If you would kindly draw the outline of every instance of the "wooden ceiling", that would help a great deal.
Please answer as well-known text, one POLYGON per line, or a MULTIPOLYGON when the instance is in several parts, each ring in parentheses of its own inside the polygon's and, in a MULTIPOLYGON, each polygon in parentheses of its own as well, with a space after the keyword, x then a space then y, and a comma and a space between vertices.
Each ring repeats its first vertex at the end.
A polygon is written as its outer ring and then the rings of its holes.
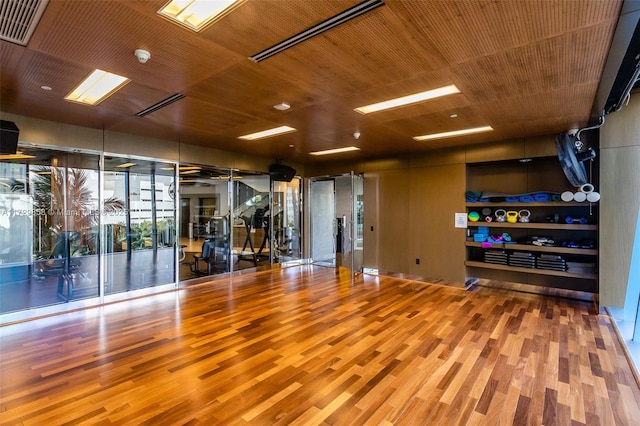
POLYGON ((587 125, 622 3, 618 1, 529 0, 525 1, 445 0, 386 0, 380 7, 256 64, 247 58, 360 2, 360 0, 248 0, 226 16, 198 34, 185 29, 156 14, 167 0, 59 1, 50 1, 27 47, 0 41, 0 103, 2 111, 71 124, 117 131, 304 163, 345 158, 370 158, 396 156, 430 149, 557 133, 587 125), (96 107, 82 106, 62 99, 96 67, 131 78, 126 86, 96 107), (362 115, 352 110, 357 107, 455 83, 462 93, 384 112, 362 115), (489 125, 494 132, 417 143, 411 136, 489 125), (294 126, 297 132, 258 141, 241 141, 237 136, 282 125, 294 126), (176 93, 185 94, 185 98, 142 118, 135 113, 176 93), (327 157, 310 156, 310 151, 357 145, 362 151, 327 157), (151 59, 145 64, 138 63, 133 50, 140 48, 150 51, 151 59), (284 101, 292 105, 288 111, 276 111, 273 106, 284 101), (354 131, 362 135, 357 141, 353 136, 354 131))

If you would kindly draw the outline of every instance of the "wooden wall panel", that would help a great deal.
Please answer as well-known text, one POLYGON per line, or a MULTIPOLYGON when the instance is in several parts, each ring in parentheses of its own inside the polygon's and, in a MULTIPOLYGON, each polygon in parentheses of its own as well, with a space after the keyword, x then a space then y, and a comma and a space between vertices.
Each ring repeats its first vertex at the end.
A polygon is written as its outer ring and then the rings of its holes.
POLYGON ((125 154, 176 161, 179 160, 179 144, 176 142, 158 139, 152 139, 123 133, 108 131, 104 131, 104 152, 125 154))
POLYGON ((103 147, 103 132, 100 130, 64 124, 51 121, 37 119, 15 114, 5 113, 3 112, 0 116, 3 120, 7 120, 15 122, 19 129, 19 141, 40 144, 71 148, 101 151, 103 147))
POLYGON ((409 271, 409 260, 407 256, 407 249, 410 243, 410 236, 413 231, 408 225, 409 221, 410 195, 410 186, 408 170, 393 170, 381 171, 375 174, 377 178, 377 184, 375 188, 378 204, 372 208, 377 208, 378 223, 373 229, 378 242, 378 270, 385 272, 404 272, 409 271))
MULTIPOLYGON (((623 308, 628 297, 629 266, 631 261, 638 214, 640 207, 640 168, 640 120, 640 95, 636 94, 632 97, 629 105, 618 112, 610 114, 607 118, 607 122, 601 129, 600 148, 601 166, 600 238, 600 303, 605 306, 623 308)), ((637 305, 637 294, 634 301, 637 305)))
POLYGON ((465 249, 464 245, 466 229, 454 228, 454 213, 465 211, 464 198, 466 175, 464 163, 420 168, 413 168, 410 172, 408 185, 410 189, 409 218, 408 224, 410 241, 404 255, 410 262, 410 274, 428 278, 436 278, 464 283, 465 275, 464 263, 465 249), (416 257, 420 259, 419 266, 415 261, 416 257))
POLYGON ((466 162, 471 163, 491 161, 496 161, 520 158, 524 157, 524 139, 517 139, 519 140, 502 141, 497 143, 485 144, 479 144, 467 146, 466 153, 466 162))

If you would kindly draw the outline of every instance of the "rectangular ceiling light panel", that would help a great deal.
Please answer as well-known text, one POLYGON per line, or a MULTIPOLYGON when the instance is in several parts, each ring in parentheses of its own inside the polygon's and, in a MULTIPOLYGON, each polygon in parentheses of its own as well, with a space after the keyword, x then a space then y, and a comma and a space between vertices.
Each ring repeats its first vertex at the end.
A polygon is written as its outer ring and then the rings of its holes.
POLYGON ((241 136, 237 137, 240 139, 247 140, 254 140, 278 135, 295 131, 297 129, 287 126, 281 126, 276 128, 270 129, 263 131, 241 136))
POLYGON ((490 126, 485 126, 481 127, 471 128, 459 130, 440 133, 416 136, 412 138, 417 141, 421 141, 444 138, 455 137, 465 135, 495 130, 490 126))
POLYGON ((158 11, 159 14, 171 20, 196 32, 198 32, 216 20, 221 18, 243 2, 245 0, 170 0, 165 6, 158 11))
POLYGON ((366 114, 412 104, 444 96, 461 93, 455 85, 451 85, 442 87, 393 99, 357 108, 354 110, 362 114, 366 114))
POLYGON ((384 4, 382 0, 365 0, 358 4, 301 32, 286 39, 264 50, 249 57, 253 62, 259 62, 296 45, 304 41, 366 13, 384 4))
POLYGON ((96 69, 89 76, 67 95, 64 99, 74 102, 90 105, 96 105, 121 88, 130 81, 128 78, 104 71, 96 69))
POLYGON ((38 23, 47 5, 48 0, 2 0, 0 10, 0 39, 26 46, 38 23))
POLYGON ((352 146, 348 146, 348 147, 339 148, 326 150, 322 151, 310 152, 310 155, 317 155, 315 156, 323 155, 327 155, 346 152, 360 150, 360 148, 352 146))

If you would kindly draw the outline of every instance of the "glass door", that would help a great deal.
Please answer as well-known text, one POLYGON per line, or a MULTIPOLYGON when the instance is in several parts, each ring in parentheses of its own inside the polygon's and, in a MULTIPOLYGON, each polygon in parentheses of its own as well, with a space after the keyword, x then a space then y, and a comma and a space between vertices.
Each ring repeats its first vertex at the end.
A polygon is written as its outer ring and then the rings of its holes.
POLYGON ((311 259, 316 264, 324 266, 344 267, 351 271, 352 276, 362 271, 363 258, 362 254, 363 216, 363 177, 351 174, 326 178, 312 178, 310 185, 311 251, 311 259))
POLYGON ((272 233, 272 251, 274 263, 291 264, 301 260, 301 241, 300 237, 301 233, 301 178, 294 178, 289 182, 273 181, 273 198, 271 211, 272 233))
POLYGON ((313 178, 310 183, 310 198, 309 202, 310 214, 311 258, 313 262, 322 266, 336 266, 336 255, 338 251, 341 251, 341 247, 337 247, 338 240, 337 235, 339 231, 336 218, 335 197, 335 178, 329 178, 323 179, 319 178, 313 178))

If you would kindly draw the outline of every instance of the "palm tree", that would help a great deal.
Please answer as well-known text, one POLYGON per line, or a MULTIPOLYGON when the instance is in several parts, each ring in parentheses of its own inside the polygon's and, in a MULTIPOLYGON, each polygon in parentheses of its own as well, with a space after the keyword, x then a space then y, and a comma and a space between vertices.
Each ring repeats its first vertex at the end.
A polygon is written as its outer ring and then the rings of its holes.
MULTIPOLYGON (((31 181, 35 211, 45 213, 43 223, 48 233, 43 242, 45 246, 50 251, 59 234, 65 231, 77 231, 81 238, 74 250, 83 254, 95 254, 97 245, 96 233, 99 223, 100 213, 96 207, 92 191, 88 184, 88 176, 86 170, 73 168, 51 167, 43 167, 36 170, 31 181)), ((124 202, 114 197, 110 197, 103 202, 102 210, 106 212, 121 211, 124 207, 124 202)))

